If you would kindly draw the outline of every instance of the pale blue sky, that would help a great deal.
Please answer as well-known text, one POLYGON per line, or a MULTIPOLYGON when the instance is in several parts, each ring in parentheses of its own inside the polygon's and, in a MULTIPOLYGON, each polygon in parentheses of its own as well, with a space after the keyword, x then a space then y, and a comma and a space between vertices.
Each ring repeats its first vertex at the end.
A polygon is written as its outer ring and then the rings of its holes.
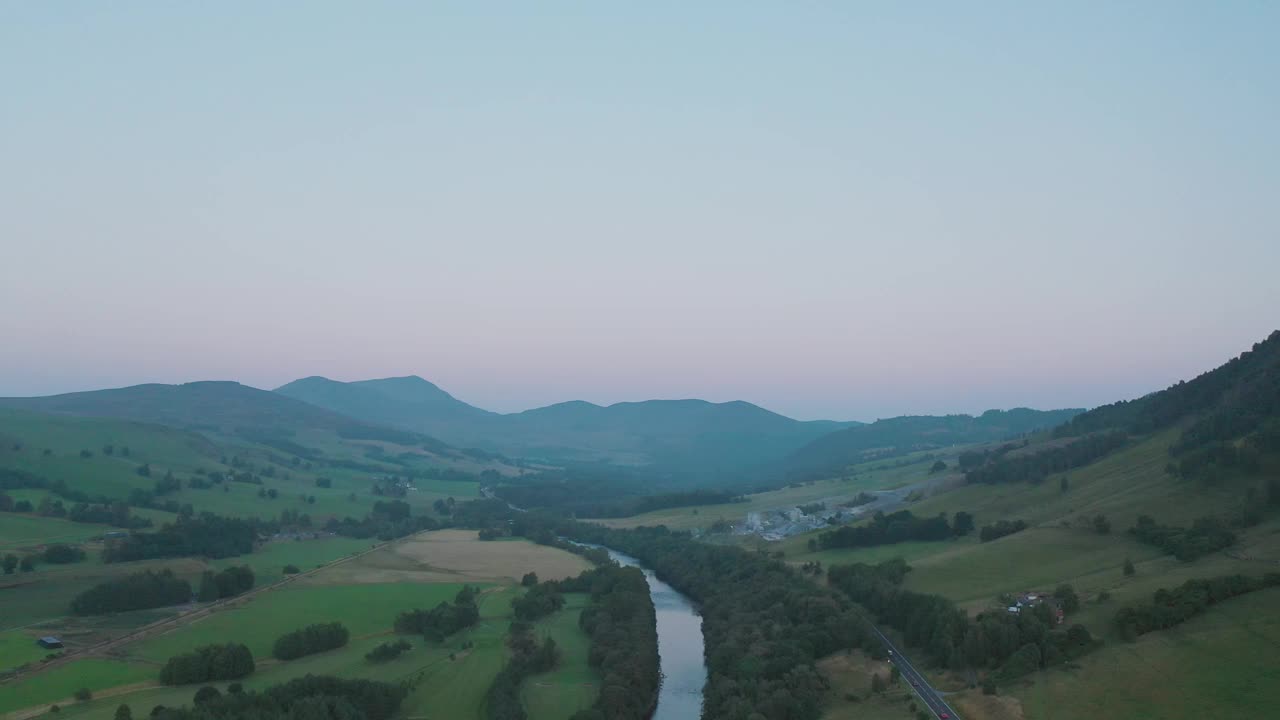
POLYGON ((1147 392, 1221 363, 1280 325, 1280 4, 1267 2, 1009 3, 3 3, 0 16, 0 395, 37 394, 156 381, 231 379, 266 388, 312 373, 348 379, 417 373, 480 406, 506 411, 574 398, 603 402, 654 397, 744 398, 797 417, 858 418, 1016 406, 1087 406, 1147 392))

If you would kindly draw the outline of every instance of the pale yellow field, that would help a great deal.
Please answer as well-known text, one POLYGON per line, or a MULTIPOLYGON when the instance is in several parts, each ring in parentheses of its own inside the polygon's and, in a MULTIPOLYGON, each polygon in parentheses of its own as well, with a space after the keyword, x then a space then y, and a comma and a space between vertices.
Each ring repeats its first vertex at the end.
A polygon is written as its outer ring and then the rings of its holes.
POLYGON ((526 572, 536 572, 540 580, 560 579, 575 576, 592 566, 578 555, 519 539, 492 541, 479 541, 477 532, 468 530, 442 530, 423 533, 368 554, 356 560, 317 573, 306 582, 334 584, 401 582, 456 582, 499 583, 518 582, 526 572))

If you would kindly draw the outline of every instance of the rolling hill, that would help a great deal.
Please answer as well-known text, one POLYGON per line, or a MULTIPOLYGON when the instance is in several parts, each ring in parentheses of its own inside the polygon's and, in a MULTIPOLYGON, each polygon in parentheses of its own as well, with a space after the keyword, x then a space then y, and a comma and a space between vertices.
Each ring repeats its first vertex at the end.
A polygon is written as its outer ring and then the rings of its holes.
POLYGON ((558 462, 606 462, 629 465, 654 465, 701 471, 725 471, 775 459, 824 434, 857 424, 852 422, 798 421, 745 402, 713 403, 701 400, 654 400, 601 406, 581 401, 572 401, 503 416, 468 405, 420 377, 391 378, 344 383, 312 376, 282 386, 277 393, 356 418, 438 437, 449 443, 558 462))
POLYGON ((481 453, 461 450, 428 435, 361 420, 273 392, 266 391, 227 381, 207 381, 174 385, 152 384, 51 396, 0 398, 0 408, 67 416, 114 419, 195 431, 220 442, 256 444, 311 460, 342 457, 359 458, 377 455, 377 459, 412 456, 415 462, 433 462, 446 466, 502 463, 481 453))
POLYGON ((877 420, 873 423, 847 428, 816 439, 795 451, 781 463, 780 472, 789 477, 840 473, 844 467, 880 457, 888 457, 916 451, 936 449, 957 445, 1000 441, 1058 426, 1080 413, 1083 409, 1067 409, 1043 411, 1024 408, 1016 408, 1007 411, 989 410, 980 415, 908 416, 877 420))

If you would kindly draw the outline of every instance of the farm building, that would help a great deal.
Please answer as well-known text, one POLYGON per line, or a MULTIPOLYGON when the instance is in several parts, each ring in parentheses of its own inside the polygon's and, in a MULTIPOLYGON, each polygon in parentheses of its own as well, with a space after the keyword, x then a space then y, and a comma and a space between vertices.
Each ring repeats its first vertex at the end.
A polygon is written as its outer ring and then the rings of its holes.
POLYGON ((42 647, 48 649, 56 649, 63 648, 64 646, 61 640, 55 636, 46 636, 38 639, 37 643, 42 647))

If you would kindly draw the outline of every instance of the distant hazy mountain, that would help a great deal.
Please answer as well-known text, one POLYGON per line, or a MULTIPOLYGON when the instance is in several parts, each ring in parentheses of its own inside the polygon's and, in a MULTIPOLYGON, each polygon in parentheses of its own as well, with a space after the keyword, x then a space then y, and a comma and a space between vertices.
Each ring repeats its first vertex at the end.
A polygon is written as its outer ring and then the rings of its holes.
POLYGON ((427 435, 377 425, 276 393, 253 388, 232 381, 203 381, 176 385, 152 384, 41 397, 0 398, 0 405, 48 413, 123 419, 240 436, 256 440, 289 436, 299 430, 319 429, 333 431, 344 437, 387 440, 421 446, 432 451, 451 452, 450 447, 427 435))
POLYGON ((726 470, 778 458, 826 433, 855 424, 829 421, 801 422, 744 402, 713 403, 700 400, 657 400, 601 406, 579 400, 512 414, 496 414, 464 403, 421 377, 407 377, 344 383, 313 376, 277 388, 278 393, 360 419, 429 434, 453 444, 557 461, 604 461, 634 465, 650 464, 726 470))
POLYGON ((474 407, 457 399, 429 381, 416 376, 379 379, 345 383, 318 376, 313 376, 291 382, 275 390, 279 394, 355 418, 394 426, 424 428, 436 421, 449 423, 496 418, 497 414, 474 407))
POLYGON ((1 405, 51 413, 118 418, 180 427, 229 428, 240 426, 262 427, 281 425, 332 429, 353 422, 337 413, 273 393, 227 381, 204 381, 176 385, 147 384, 128 387, 39 397, 0 398, 1 405))
POLYGON ((784 466, 788 474, 839 472, 843 467, 870 459, 962 444, 998 441, 1060 425, 1081 413, 1084 409, 1066 409, 1043 411, 1017 407, 1009 411, 990 410, 980 415, 906 416, 879 420, 875 422, 834 432, 817 439, 794 452, 786 459, 784 466))

